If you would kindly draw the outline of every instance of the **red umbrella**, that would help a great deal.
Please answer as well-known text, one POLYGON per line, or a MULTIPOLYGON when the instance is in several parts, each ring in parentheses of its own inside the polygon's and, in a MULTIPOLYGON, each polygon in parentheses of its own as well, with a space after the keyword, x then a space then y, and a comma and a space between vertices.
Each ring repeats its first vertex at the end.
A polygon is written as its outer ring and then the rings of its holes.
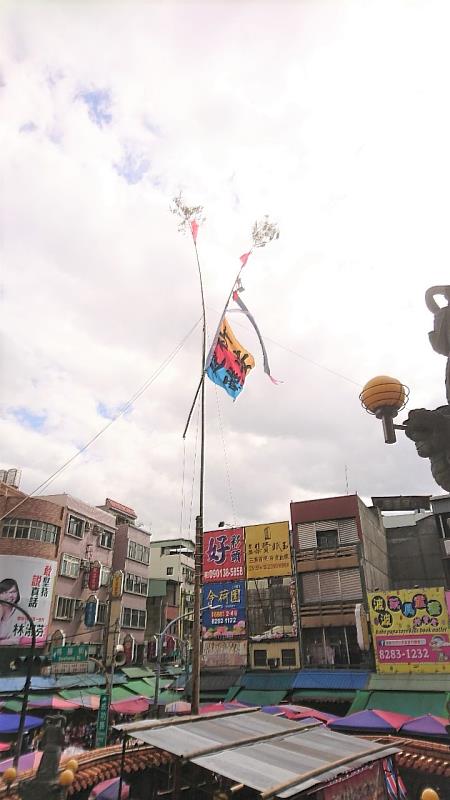
MULTIPOLYGON (((118 800, 119 784, 120 778, 116 777, 102 782, 98 784, 93 788, 89 797, 89 800, 118 800)), ((130 788, 128 784, 122 781, 121 794, 121 800, 127 800, 130 793, 130 788)))

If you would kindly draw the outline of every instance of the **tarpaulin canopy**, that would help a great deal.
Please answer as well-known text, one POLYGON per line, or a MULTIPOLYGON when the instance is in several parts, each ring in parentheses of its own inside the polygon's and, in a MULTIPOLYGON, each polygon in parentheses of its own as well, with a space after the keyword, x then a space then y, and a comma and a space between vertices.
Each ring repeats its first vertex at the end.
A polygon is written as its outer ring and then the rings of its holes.
MULTIPOLYGON (((0 734, 8 734, 17 732, 19 726, 20 718, 20 714, 12 714, 0 713, 0 734)), ((25 716, 25 730, 29 730, 44 725, 44 720, 40 718, 32 716, 25 716)))
MULTIPOLYGON (((57 694, 45 695, 37 695, 30 695, 27 704, 27 708, 38 708, 69 711, 73 711, 80 707, 80 704, 75 700, 69 700, 62 697, 57 694)), ((22 698, 18 697, 7 701, 3 706, 4 710, 16 712, 21 710, 22 704, 22 698)))

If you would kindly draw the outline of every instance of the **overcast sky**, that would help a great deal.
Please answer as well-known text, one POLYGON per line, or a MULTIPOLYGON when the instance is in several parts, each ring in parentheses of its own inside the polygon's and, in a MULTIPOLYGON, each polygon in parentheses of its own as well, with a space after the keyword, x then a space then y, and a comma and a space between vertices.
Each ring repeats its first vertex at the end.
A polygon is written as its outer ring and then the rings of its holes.
POLYGON ((200 325, 170 362, 164 365, 201 316, 193 242, 179 233, 168 204, 181 188, 189 202, 203 205, 206 219, 197 236, 206 293, 209 336, 213 333, 243 253, 250 248, 252 222, 266 213, 280 225, 280 239, 253 254, 244 271, 245 299, 265 338, 273 375, 284 382, 275 387, 264 374, 258 341, 244 317, 229 316, 237 337, 254 354, 257 363, 236 403, 207 380, 205 527, 289 519, 289 501, 344 494, 356 491, 365 499, 381 494, 440 493, 425 462, 400 431, 397 446, 385 446, 380 423, 362 410, 357 396, 364 382, 378 373, 397 376, 411 388, 409 409, 445 403, 444 361, 427 342, 433 319, 423 303, 427 286, 449 282, 450 115, 448 99, 450 7, 447 0, 288 2, 183 3, 157 2, 3 4, 1 41, 2 305, 1 467, 22 467, 22 490, 31 492, 96 434, 155 372, 155 379, 133 406, 47 488, 48 493, 66 491, 96 505, 108 497, 132 506, 157 537, 193 533, 198 504, 194 472, 198 472, 197 417, 195 413, 184 450, 182 433, 200 374, 200 325))

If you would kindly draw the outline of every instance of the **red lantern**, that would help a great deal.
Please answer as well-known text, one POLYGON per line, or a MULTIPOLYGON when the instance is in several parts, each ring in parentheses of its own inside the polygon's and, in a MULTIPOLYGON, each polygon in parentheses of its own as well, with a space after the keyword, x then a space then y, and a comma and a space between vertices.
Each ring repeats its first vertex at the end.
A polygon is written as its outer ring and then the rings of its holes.
POLYGON ((88 586, 91 591, 95 591, 99 588, 100 582, 100 577, 101 567, 100 562, 96 561, 92 563, 90 568, 88 582, 88 586))

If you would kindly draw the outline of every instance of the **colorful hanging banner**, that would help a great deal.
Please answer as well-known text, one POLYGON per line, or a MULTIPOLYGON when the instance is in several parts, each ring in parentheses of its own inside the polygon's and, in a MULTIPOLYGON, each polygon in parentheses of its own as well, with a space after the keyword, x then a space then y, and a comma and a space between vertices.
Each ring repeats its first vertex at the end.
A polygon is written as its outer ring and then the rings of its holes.
POLYGON ((246 557, 247 579, 254 579, 273 576, 283 576, 291 574, 291 560, 289 530, 289 522, 281 522, 249 526, 245 526, 246 557))
POLYGON ((444 589, 440 587, 393 590, 368 594, 370 620, 372 631, 378 672, 450 672, 450 641, 449 618, 444 589))
POLYGON ((212 381, 223 388, 234 400, 239 395, 243 388, 247 374, 255 365, 254 357, 238 342, 225 316, 222 321, 212 355, 206 365, 206 373, 212 381))
POLYGON ((202 635, 203 639, 240 637, 246 634, 246 588, 245 581, 233 581, 235 582, 211 583, 203 586, 202 595, 202 607, 209 606, 214 608, 205 608, 202 614, 202 635))
POLYGON ((226 530, 222 529, 214 531, 205 532, 203 542, 203 582, 207 583, 228 580, 245 579, 245 556, 243 528, 234 528, 226 530))

